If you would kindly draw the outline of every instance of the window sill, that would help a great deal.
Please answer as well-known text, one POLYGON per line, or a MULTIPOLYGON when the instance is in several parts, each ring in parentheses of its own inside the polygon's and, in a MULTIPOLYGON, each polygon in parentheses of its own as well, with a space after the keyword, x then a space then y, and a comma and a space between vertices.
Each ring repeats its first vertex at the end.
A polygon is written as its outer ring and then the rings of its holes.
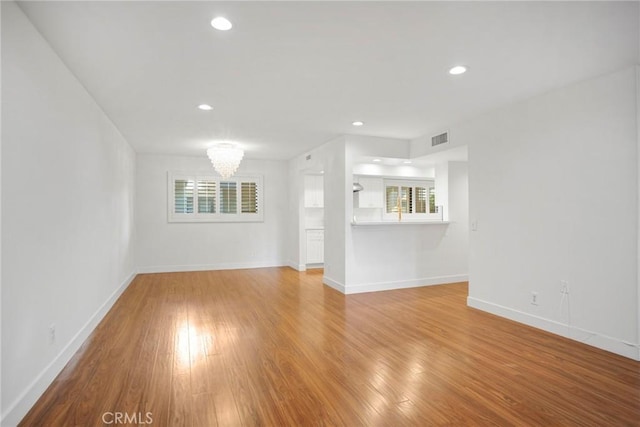
POLYGON ((214 217, 205 217, 207 216, 199 217, 171 217, 168 219, 168 223, 231 223, 264 222, 263 217, 258 215, 250 215, 247 214, 243 215, 234 215, 214 217))
POLYGON ((406 221, 377 221, 355 222, 351 222, 351 226, 356 227, 381 226, 401 226, 424 225, 447 225, 451 222, 447 221, 432 220, 430 221, 412 221, 408 220, 406 221))

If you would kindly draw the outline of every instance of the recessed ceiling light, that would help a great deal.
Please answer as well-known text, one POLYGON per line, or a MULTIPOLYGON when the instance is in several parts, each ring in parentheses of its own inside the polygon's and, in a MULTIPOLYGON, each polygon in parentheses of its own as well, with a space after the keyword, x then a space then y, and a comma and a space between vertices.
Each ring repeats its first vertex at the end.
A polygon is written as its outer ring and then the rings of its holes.
POLYGON ((455 66, 450 69, 449 72, 450 74, 455 75, 459 75, 464 73, 467 71, 467 67, 459 65, 460 66, 455 66))
POLYGON ((218 30, 222 31, 226 31, 232 29, 232 25, 230 21, 223 17, 215 17, 211 22, 212 27, 218 30))
POLYGON ((198 105, 198 107, 200 110, 209 111, 213 109, 213 107, 207 104, 202 104, 198 105))
POLYGON ((381 162, 381 159, 375 158, 377 159, 373 159, 373 162, 381 162))
POLYGON ((402 163, 406 164, 410 164, 413 162, 410 160, 406 160, 402 163))
POLYGON ((363 126, 364 124, 364 122, 360 121, 356 121, 352 122, 352 125, 355 126, 363 126))

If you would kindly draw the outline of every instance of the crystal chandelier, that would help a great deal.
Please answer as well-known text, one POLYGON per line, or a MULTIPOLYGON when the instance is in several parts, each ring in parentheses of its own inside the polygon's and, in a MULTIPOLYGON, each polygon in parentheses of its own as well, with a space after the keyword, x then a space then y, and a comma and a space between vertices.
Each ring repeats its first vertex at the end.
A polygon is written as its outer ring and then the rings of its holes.
POLYGON ((237 170, 244 155, 244 151, 232 143, 220 143, 208 149, 207 154, 210 159, 215 170, 225 179, 233 175, 237 170))

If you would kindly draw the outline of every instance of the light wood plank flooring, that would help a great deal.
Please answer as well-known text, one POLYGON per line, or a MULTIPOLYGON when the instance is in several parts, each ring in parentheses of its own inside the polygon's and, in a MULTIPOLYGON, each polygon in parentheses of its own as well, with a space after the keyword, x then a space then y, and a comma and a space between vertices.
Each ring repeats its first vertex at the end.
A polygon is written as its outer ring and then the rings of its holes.
POLYGON ((139 275, 53 384, 22 421, 23 426, 88 426, 133 424, 160 426, 418 426, 441 425, 564 425, 587 426, 640 425, 640 363, 583 345, 466 307, 467 283, 346 296, 321 284, 321 270, 302 273, 286 268, 264 269, 139 275))

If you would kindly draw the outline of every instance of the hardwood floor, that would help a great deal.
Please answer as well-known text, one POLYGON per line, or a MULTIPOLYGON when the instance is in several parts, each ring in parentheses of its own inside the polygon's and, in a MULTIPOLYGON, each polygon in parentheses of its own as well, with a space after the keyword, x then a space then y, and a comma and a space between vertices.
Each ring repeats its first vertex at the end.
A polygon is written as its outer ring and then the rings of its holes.
POLYGON ((263 269, 139 275, 20 425, 29 426, 153 425, 158 426, 296 426, 319 425, 347 426, 508 425, 572 425, 579 426, 640 425, 640 363, 466 307, 467 284, 463 283, 347 296, 321 284, 321 270, 300 273, 287 268, 263 269))

